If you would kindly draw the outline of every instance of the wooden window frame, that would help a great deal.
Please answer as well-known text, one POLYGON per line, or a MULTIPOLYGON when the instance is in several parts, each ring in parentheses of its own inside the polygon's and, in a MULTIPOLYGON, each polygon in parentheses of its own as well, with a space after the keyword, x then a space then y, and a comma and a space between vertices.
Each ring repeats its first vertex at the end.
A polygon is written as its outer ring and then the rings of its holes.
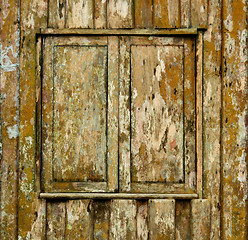
POLYGON ((153 198, 166 198, 185 199, 202 198, 202 166, 203 162, 202 137, 202 100, 203 64, 203 60, 202 56, 203 50, 203 31, 196 29, 174 29, 166 30, 168 29, 160 30, 137 29, 127 30, 103 30, 81 29, 40 29, 36 34, 37 38, 36 59, 37 59, 36 80, 36 147, 36 157, 37 175, 39 179, 39 186, 37 186, 41 198, 59 199, 62 198, 68 199, 73 198, 87 198, 100 199, 123 198, 125 199, 130 198, 144 199, 153 198), (41 114, 41 98, 42 80, 42 38, 49 36, 63 36, 61 35, 68 36, 70 35, 75 36, 88 36, 92 35, 97 36, 123 36, 127 35, 134 36, 159 36, 163 37, 174 36, 178 36, 182 37, 187 36, 194 36, 196 40, 196 108, 196 176, 196 192, 187 194, 183 193, 173 193, 169 194, 165 193, 113 193, 116 189, 116 188, 112 191, 100 193, 84 192, 52 192, 45 192, 41 187, 41 178, 42 180, 41 171, 42 167, 41 152, 41 114))

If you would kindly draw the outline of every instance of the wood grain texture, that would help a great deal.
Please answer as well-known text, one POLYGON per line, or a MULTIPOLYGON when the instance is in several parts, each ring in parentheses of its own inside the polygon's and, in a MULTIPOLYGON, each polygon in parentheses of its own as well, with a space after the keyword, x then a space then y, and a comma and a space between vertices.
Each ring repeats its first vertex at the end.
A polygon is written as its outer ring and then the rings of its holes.
POLYGON ((20 101, 19 120, 20 131, 19 134, 19 155, 18 174, 19 178, 18 185, 18 239, 43 238, 38 236, 36 225, 42 227, 39 216, 37 219, 37 213, 41 211, 42 202, 38 197, 39 193, 36 184, 36 175, 39 170, 35 160, 36 146, 35 140, 36 130, 35 125, 36 111, 36 88, 36 82, 35 78, 36 74, 36 40, 35 29, 43 28, 47 27, 47 1, 29 0, 22 0, 20 7, 20 25, 21 29, 20 38, 20 45, 19 92, 20 101))
POLYGON ((137 201, 137 214, 136 218, 137 224, 137 240, 144 240, 148 239, 149 232, 148 225, 148 216, 149 218, 148 211, 148 201, 137 201))
POLYGON ((138 28, 152 28, 153 26, 153 0, 147 0, 145 1, 135 1, 134 9, 135 9, 134 15, 135 21, 135 27, 138 28))
POLYGON ((15 1, 7 1, 1 0, 0 3, 1 8, 0 15, 0 94, 0 158, 1 162, 0 171, 0 223, 0 239, 17 239, 17 214, 18 202, 17 183, 18 177, 17 172, 18 164, 18 143, 19 131, 18 120, 19 102, 18 89, 19 47, 20 29, 18 24, 19 18, 18 13, 20 5, 15 1))
POLYGON ((94 239, 101 240, 109 239, 109 228, 110 210, 110 201, 94 201, 94 239))
POLYGON ((206 28, 208 23, 208 1, 206 0, 191 0, 191 26, 193 27, 202 28, 206 28))
POLYGON ((184 73, 184 100, 185 98, 184 107, 185 111, 184 112, 184 116, 185 140, 184 144, 185 150, 185 181, 190 191, 196 189, 196 174, 195 150, 196 144, 195 140, 196 128, 196 107, 191 104, 196 100, 195 77, 196 72, 195 65, 195 43, 190 39, 185 38, 185 55, 184 59, 185 59, 184 63, 186 67, 184 73))
POLYGON ((136 239, 136 216, 137 208, 136 201, 134 200, 112 200, 111 203, 110 225, 110 231, 109 233, 110 239, 117 239, 115 240, 122 239, 128 239, 132 240, 136 239))
POLYGON ((108 162, 108 191, 112 192, 116 192, 118 188, 118 113, 119 115, 118 108, 118 101, 119 87, 118 80, 119 76, 118 72, 119 68, 119 38, 111 35, 108 39, 108 121, 108 137, 107 144, 108 150, 107 154, 108 162))
POLYGON ((108 3, 108 8, 107 12, 108 12, 107 20, 107 24, 108 28, 132 28, 134 24, 133 21, 133 11, 132 13, 133 5, 133 1, 131 0, 109 0, 108 3))
POLYGON ((181 22, 180 27, 183 28, 189 28, 191 25, 191 0, 181 0, 180 3, 180 11, 181 17, 180 15, 181 22))
POLYGON ((130 169, 131 165, 130 159, 131 161, 130 136, 130 63, 131 65, 130 58, 130 49, 131 49, 129 36, 124 37, 120 37, 120 65, 119 69, 120 73, 119 86, 119 186, 121 192, 129 192, 131 189, 131 173, 130 169))
POLYGON ((107 1, 105 0, 94 0, 94 5, 95 3, 94 10, 94 25, 95 29, 105 29, 107 26, 107 1))
POLYGON ((43 68, 42 90, 42 104, 41 102, 42 108, 42 123, 41 128, 42 134, 41 132, 42 140, 42 156, 43 166, 45 166, 45 172, 42 168, 42 180, 41 185, 42 191, 52 191, 52 185, 51 185, 53 181, 52 172, 53 167, 52 166, 53 152, 52 147, 53 149, 53 143, 52 145, 53 140, 52 135, 53 108, 52 104, 53 100, 53 96, 52 92, 53 88, 53 57, 52 59, 54 41, 52 37, 50 37, 43 40, 44 47, 43 56, 43 63, 42 70, 43 68))
POLYGON ((71 200, 67 202, 66 207, 66 230, 65 239, 93 239, 93 211, 92 200, 71 200))
POLYGON ((201 199, 191 200, 191 209, 192 213, 191 226, 192 240, 203 240, 210 239, 210 202, 209 200, 201 199))
POLYGON ((199 33, 196 40, 197 49, 196 50, 196 101, 196 130, 197 128, 196 137, 196 141, 197 163, 197 192, 199 196, 199 198, 202 198, 202 186, 203 178, 202 180, 203 168, 203 151, 202 134, 203 114, 202 110, 202 106, 203 102, 202 103, 203 79, 203 34, 204 33, 200 32, 199 33))
POLYGON ((243 1, 239 0, 235 1, 225 0, 223 3, 223 17, 222 21, 223 27, 223 45, 222 52, 223 56, 222 61, 223 76, 222 95, 223 99, 222 112, 222 176, 221 180, 222 186, 222 230, 223 238, 230 239, 238 239, 242 240, 248 238, 247 229, 247 161, 248 157, 247 150, 247 126, 248 121, 247 108, 248 110, 247 101, 248 97, 247 90, 248 68, 247 39, 247 1, 243 1))
POLYGON ((149 200, 148 205, 149 211, 148 209, 149 215, 149 239, 153 240, 171 239, 175 239, 175 200, 149 200))
POLYGON ((166 194, 146 193, 40 193, 40 198, 49 199, 101 199, 99 200, 108 199, 141 199, 139 200, 156 199, 194 199, 198 198, 198 194, 166 194))
POLYGON ((40 33, 44 35, 56 34, 57 35, 98 35, 107 36, 112 35, 110 36, 116 35, 114 36, 127 35, 143 35, 147 36, 164 35, 168 36, 171 35, 197 35, 197 32, 198 33, 196 28, 172 29, 60 29, 42 28, 41 30, 40 28, 40 33))
POLYGON ((49 103, 53 105, 53 163, 54 181, 98 181, 102 182, 106 181, 106 144, 107 139, 106 134, 106 107, 107 95, 106 91, 107 79, 107 47, 88 46, 87 47, 81 46, 60 46, 54 48, 54 67, 53 100, 49 103))
POLYGON ((131 118, 131 146, 132 164, 131 168, 132 174, 132 182, 183 182, 183 48, 179 46, 139 46, 133 45, 131 49, 131 61, 132 65, 131 86, 131 109, 132 113, 131 118))
POLYGON ((176 202, 175 209, 176 207, 175 220, 175 239, 178 240, 191 239, 190 229, 191 213, 191 206, 190 201, 184 200, 177 200, 176 202))
POLYGON ((220 209, 221 201, 220 203, 221 169, 221 164, 220 160, 221 156, 220 136, 221 130, 221 44, 222 40, 221 31, 221 3, 218 1, 209 1, 208 19, 210 26, 203 36, 204 43, 203 54, 203 74, 204 72, 203 81, 203 161, 203 194, 204 198, 209 199, 211 203, 211 226, 210 239, 221 239, 220 224, 220 209))
POLYGON ((154 0, 153 3, 154 8, 153 19, 154 19, 153 26, 155 28, 178 28, 180 25, 180 20, 179 13, 180 15, 179 8, 179 0, 154 0))
POLYGON ((47 239, 50 240, 56 239, 61 240, 65 239, 66 218, 66 203, 64 202, 48 202, 47 205, 47 239))
POLYGON ((66 0, 48 0, 49 7, 48 10, 48 27, 54 28, 58 28, 63 29, 65 26, 65 20, 66 4, 66 0))
POLYGON ((93 13, 94 9, 93 4, 93 0, 66 0, 66 27, 69 28, 93 28, 93 13))

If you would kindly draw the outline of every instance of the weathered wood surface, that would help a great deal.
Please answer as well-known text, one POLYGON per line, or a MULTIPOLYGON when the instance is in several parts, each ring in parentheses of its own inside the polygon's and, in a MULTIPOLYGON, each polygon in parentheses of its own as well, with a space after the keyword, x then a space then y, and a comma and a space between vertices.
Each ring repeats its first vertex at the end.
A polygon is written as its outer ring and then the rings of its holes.
MULTIPOLYGON (((53 125, 53 142, 47 143, 53 146, 53 172, 55 181, 70 181, 74 182, 79 181, 106 181, 106 147, 107 143, 106 130, 106 109, 107 95, 106 91, 107 79, 107 46, 89 46, 58 46, 54 48, 53 71, 53 98, 43 107, 46 108, 48 103, 52 105, 53 117, 51 125, 53 125)), ((52 82, 52 79, 47 80, 52 82)))
POLYGON ((208 1, 206 0, 191 0, 191 25, 194 27, 202 28, 206 28, 207 27, 208 9, 208 1))
POLYGON ((171 29, 178 28, 188 28, 192 27, 201 28, 207 28, 208 0, 153 0, 138 1, 126 0, 78 0, 74 1, 70 0, 49 0, 48 21, 48 27, 59 28, 64 28, 65 24, 67 28, 93 28, 97 29, 108 28, 144 28, 167 28, 171 29))
POLYGON ((116 36, 129 35, 139 35, 144 36, 144 35, 148 36, 161 35, 169 36, 167 35, 197 35, 198 32, 196 28, 182 29, 184 28, 176 29, 61 29, 48 28, 44 29, 40 29, 37 33, 39 34, 46 35, 56 34, 54 35, 100 35, 105 36, 112 35, 116 36))
POLYGON ((191 210, 192 214, 191 221, 191 232, 192 236, 191 239, 194 240, 205 240, 210 239, 210 202, 209 200, 195 199, 197 200, 192 200, 191 205, 191 210))
POLYGON ((195 190, 196 188, 196 158, 193 148, 194 150, 196 146, 196 142, 194 137, 196 133, 196 108, 194 104, 192 107, 192 102, 194 102, 196 98, 195 79, 195 65, 194 67, 195 59, 195 44, 190 39, 186 39, 185 42, 185 63, 184 61, 185 66, 192 66, 190 67, 185 67, 184 76, 184 96, 185 100, 184 105, 184 117, 185 139, 184 143, 185 151, 185 165, 188 169, 185 170, 185 181, 190 191, 195 190))
POLYGON ((111 203, 110 224, 110 234, 109 232, 110 239, 128 239, 132 240, 136 239, 136 216, 137 208, 136 201, 134 200, 112 200, 111 203))
MULTIPOLYGON (((35 0, 31 1, 22 0, 20 7, 20 25, 21 29, 20 36, 20 49, 19 88, 19 96, 20 100, 19 111, 19 143, 18 172, 19 179, 18 184, 18 239, 40 239, 44 238, 44 221, 41 221, 41 217, 44 212, 44 203, 38 198, 39 190, 37 187, 37 172, 40 171, 39 167, 39 163, 36 163, 36 137, 35 139, 36 131, 35 125, 36 117, 36 98, 40 97, 39 92, 36 96, 36 45, 36 37, 35 32, 37 28, 43 28, 47 27, 47 14, 48 10, 47 5, 47 1, 43 0, 35 0)), ((14 240, 14 237, 9 238, 14 240)))
POLYGON ((133 1, 131 0, 110 0, 108 1, 107 10, 107 23, 108 28, 132 28, 134 23, 133 22, 133 1))
POLYGON ((247 30, 247 1, 236 0, 238 1, 223 0, 223 17, 222 21, 223 27, 223 48, 222 69, 223 73, 222 97, 223 95, 222 112, 222 167, 221 171, 222 176, 221 180, 222 188, 222 215, 223 219, 222 226, 222 230, 223 238, 228 239, 239 239, 243 240, 248 238, 247 229, 247 162, 248 158, 247 151, 248 150, 247 139, 248 115, 247 116, 248 103, 247 105, 248 93, 247 91, 248 87, 247 83, 248 75, 247 30))
POLYGON ((131 123, 132 125, 131 130, 132 182, 183 182, 183 46, 140 46, 133 45, 131 49, 131 91, 132 95, 131 104, 131 123))
POLYGON ((181 4, 180 7, 180 15, 181 13, 180 18, 181 19, 180 26, 182 28, 189 28, 191 24, 191 20, 190 16, 191 14, 191 10, 190 3, 191 5, 191 0, 181 0, 180 3, 181 4))
POLYGON ((221 2, 217 0, 209 1, 209 9, 208 16, 209 26, 210 26, 203 36, 204 43, 203 54, 203 109, 203 181, 203 197, 210 200, 211 204, 211 222, 210 239, 220 239, 221 235, 220 229, 221 205, 221 194, 220 190, 221 186, 221 146, 220 142, 221 134, 221 61, 221 45, 222 41, 221 30, 221 2))
POLYGON ((198 198, 198 194, 164 194, 158 193, 160 194, 152 193, 40 193, 40 198, 48 199, 52 199, 56 200, 61 199, 59 200, 68 199, 119 199, 136 199, 140 200, 155 199, 183 199, 185 200, 190 199, 194 199, 198 198))
POLYGON ((95 1, 94 11, 95 9, 94 16, 94 25, 95 29, 105 29, 107 26, 107 1, 105 0, 95 0, 94 3, 95 1))
POLYGON ((59 202, 61 203, 55 202, 51 202, 47 204, 47 231, 46 235, 48 240, 51 239, 56 239, 60 240, 64 239, 65 234, 66 230, 66 206, 65 202, 59 202))
MULTIPOLYGON (((35 105, 35 100, 40 103, 39 77, 41 56, 35 56, 36 45, 40 43, 40 39, 36 39, 35 33, 47 27, 54 28, 43 31, 47 34, 94 34, 93 29, 114 28, 112 32, 97 32, 104 35, 139 34, 153 35, 152 31, 143 29, 137 33, 136 29, 119 32, 118 28, 152 28, 157 20, 162 27, 168 24, 168 28, 180 27, 185 28, 207 28, 203 35, 203 152, 203 198, 208 198, 211 204, 206 209, 209 214, 204 215, 207 222, 211 219, 211 226, 207 225, 208 235, 201 238, 221 239, 247 239, 247 207, 246 203, 247 189, 247 138, 247 29, 247 2, 243 0, 232 1, 228 0, 199 1, 195 0, 167 1, 162 1, 163 10, 170 14, 159 15, 150 1, 135 2, 133 7, 130 1, 119 0, 113 1, 98 0, 92 1, 92 7, 71 7, 70 2, 63 0, 51 1, 43 0, 21 1, 20 7, 15 0, 2 0, 0 13, 1 37, 0 41, 1 61, 1 144, 2 148, 1 157, 1 239, 25 239, 45 239, 45 235, 50 236, 52 231, 45 233, 46 209, 46 200, 39 200, 39 173, 40 159, 36 155, 36 127, 41 122, 36 117, 35 111, 40 112, 40 107, 35 105), (89 10, 89 18, 80 14, 89 10), (21 28, 20 39, 18 33, 18 20, 21 28), (178 4, 178 9, 174 9, 176 14, 172 15, 170 13, 178 4), (88 33, 82 29, 73 28, 90 28, 88 33), (18 144, 18 119, 19 115, 19 142, 18 144), (20 56, 20 66, 18 74, 18 60, 20 56), (18 212, 15 205, 18 196, 18 212), (18 85, 19 89, 20 106, 18 100, 18 85), (128 2, 127 8, 120 8, 128 2), (20 19, 18 15, 18 6, 20 10, 20 19), (18 186, 16 179, 19 175, 18 186), (18 167, 18 176, 15 172, 18 167), (69 32, 65 27, 71 28, 69 32), (152 11, 147 12, 151 7, 152 11)), ((204 223, 200 221, 203 212, 198 212, 198 205, 194 203, 192 217, 189 212, 189 202, 176 202, 174 230, 176 238, 189 238, 189 217, 198 227, 204 223)), ((85 223, 91 222, 95 230, 89 230, 101 239, 108 239, 109 224, 107 220, 110 216, 109 205, 103 204, 94 211, 94 222, 86 218, 85 223)), ((136 230, 135 237, 146 238, 150 234, 149 229, 146 225, 149 217, 149 208, 146 201, 142 202, 132 201, 132 206, 136 206, 135 224, 136 230)), ((196 166, 188 159, 194 159, 192 148, 196 142, 184 142, 187 149, 185 165, 194 172, 196 166)), ((188 176, 186 171, 185 179, 191 190, 195 190, 196 177, 192 174, 188 176)), ((185 123, 187 128, 191 128, 195 113, 186 111, 185 123)), ((68 206, 67 203, 57 203, 53 206, 59 219, 64 221, 60 214, 65 217, 67 210, 56 211, 57 204, 68 206)), ((166 29, 163 34, 183 34, 192 33, 192 30, 180 30, 170 31, 166 29)), ((56 218, 51 218, 52 203, 48 203, 47 210, 48 216, 47 220, 56 222, 56 218)), ((185 50, 192 60, 195 53, 190 51, 192 47, 185 50)), ((188 76, 193 76, 191 68, 187 68, 188 76)), ((190 92, 187 83, 184 90, 190 92)), ((66 226, 60 233, 67 232, 66 226)), ((118 188, 115 180, 114 190, 118 188)), ((138 191, 147 191, 146 187, 138 191)), ((75 185, 76 190, 80 185, 75 185)))
POLYGON ((170 240, 171 239, 175 239, 175 200, 149 200, 148 204, 149 212, 149 231, 150 229, 149 235, 149 239, 154 240, 166 239, 170 240))
POLYGON ((145 1, 135 1, 135 7, 134 5, 135 13, 134 11, 135 24, 135 28, 152 28, 153 26, 153 0, 147 0, 145 1))
POLYGON ((107 127, 108 131, 108 137, 107 142, 108 150, 107 154, 108 164, 108 191, 112 192, 116 192, 118 189, 118 127, 118 123, 119 109, 118 105, 119 83, 118 85, 119 77, 119 41, 118 37, 114 36, 110 36, 108 39, 108 98, 108 121, 107 119, 108 125, 107 127))
POLYGON ((109 239, 109 228, 110 210, 110 201, 94 201, 94 206, 93 204, 94 212, 94 235, 94 239, 101 240, 105 239, 109 239))
POLYGON ((93 230, 92 226, 93 222, 93 212, 92 201, 90 200, 72 200, 67 202, 66 207, 66 230, 65 239, 93 239, 93 230))
MULTIPOLYGON (((119 121, 120 175, 120 185, 121 191, 143 192, 184 193, 185 189, 189 192, 193 192, 196 186, 195 160, 195 134, 196 130, 195 123, 195 51, 194 41, 188 38, 184 39, 180 38, 160 37, 149 38, 145 37, 126 37, 121 38, 120 57, 120 93, 119 104, 120 108, 119 121), (130 118, 129 113, 131 111, 131 135, 129 125, 130 118), (129 103, 130 91, 131 92, 131 110, 129 103), (186 180, 187 188, 185 188, 183 184, 186 180), (173 183, 173 185, 165 185, 165 183, 173 183), (131 67, 131 77, 129 72, 131 67)), ((201 46, 198 47, 202 50, 201 46)))
POLYGON ((66 27, 69 28, 93 28, 93 11, 94 7, 93 5, 94 1, 92 0, 66 0, 66 27))
POLYGON ((175 239, 178 240, 191 239, 190 237, 191 235, 190 230, 191 212, 191 202, 186 200, 177 200, 175 206, 175 239))
POLYGON ((179 28, 180 24, 179 9, 179 0, 165 0, 167 1, 161 0, 154 0, 153 4, 154 6, 154 14, 153 18, 154 20, 153 27, 156 28, 179 28))
POLYGON ((66 0, 48 0, 49 7, 48 10, 48 27, 55 28, 63 29, 65 26, 65 22, 66 4, 66 0))
POLYGON ((18 204, 17 181, 18 176, 17 173, 18 144, 19 128, 18 124, 19 118, 19 95, 18 91, 19 51, 19 46, 20 30, 18 22, 20 18, 18 14, 19 3, 15 1, 7 1, 1 0, 0 3, 0 81, 0 156, 1 163, 0 168, 0 205, 0 239, 13 239, 17 238, 17 208, 18 204))
POLYGON ((130 133, 130 99, 130 70, 131 66, 130 57, 130 52, 131 48, 130 43, 130 36, 124 36, 120 38, 120 63, 119 70, 120 74, 119 85, 119 135, 119 187, 120 192, 129 192, 131 189, 131 172, 130 170, 131 164, 130 133))

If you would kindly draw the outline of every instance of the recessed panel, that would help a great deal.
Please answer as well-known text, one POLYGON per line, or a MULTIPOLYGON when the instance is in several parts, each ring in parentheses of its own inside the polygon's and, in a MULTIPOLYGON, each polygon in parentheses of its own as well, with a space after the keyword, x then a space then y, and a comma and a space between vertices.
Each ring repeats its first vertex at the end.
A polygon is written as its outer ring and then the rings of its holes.
POLYGON ((131 48, 131 140, 131 170, 132 182, 155 182, 179 183, 184 181, 184 148, 183 144, 184 140, 184 133, 183 124, 184 114, 183 110, 184 98, 183 90, 184 86, 183 65, 183 46, 132 45, 131 48))
POLYGON ((106 181, 106 106, 107 96, 106 92, 107 86, 107 46, 62 46, 54 46, 54 68, 53 109, 53 172, 55 181, 106 181))

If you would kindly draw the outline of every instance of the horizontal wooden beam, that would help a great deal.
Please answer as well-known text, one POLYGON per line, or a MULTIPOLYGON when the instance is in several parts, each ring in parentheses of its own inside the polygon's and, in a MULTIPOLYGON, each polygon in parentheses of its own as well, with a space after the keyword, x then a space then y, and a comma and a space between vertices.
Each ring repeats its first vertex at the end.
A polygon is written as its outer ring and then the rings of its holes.
POLYGON ((44 29, 40 29, 40 31, 36 33, 38 34, 47 35, 197 35, 198 31, 198 29, 196 28, 186 29, 160 29, 162 30, 154 29, 58 29, 46 28, 44 29))
POLYGON ((49 199, 194 199, 198 198, 198 194, 155 194, 125 193, 40 193, 40 198, 49 199))

